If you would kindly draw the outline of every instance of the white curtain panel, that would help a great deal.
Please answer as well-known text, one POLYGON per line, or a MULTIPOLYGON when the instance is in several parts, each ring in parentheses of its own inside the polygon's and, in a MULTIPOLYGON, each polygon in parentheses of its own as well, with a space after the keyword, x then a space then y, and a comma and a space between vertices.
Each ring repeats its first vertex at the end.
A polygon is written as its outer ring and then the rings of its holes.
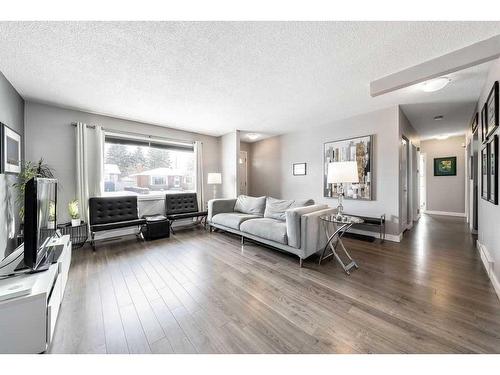
POLYGON ((93 196, 101 196, 104 191, 104 175, 103 171, 104 151, 104 132, 101 126, 95 126, 95 146, 96 152, 92 155, 94 156, 95 174, 94 188, 93 192, 93 196))
POLYGON ((79 201, 80 217, 88 223, 88 204, 89 194, 88 171, 88 132, 86 124, 78 122, 76 128, 76 199, 79 201))
POLYGON ((196 141, 194 147, 195 151, 196 171, 196 190, 199 208, 201 210, 205 210, 204 191, 204 187, 203 180, 204 176, 203 167, 203 143, 199 141, 196 141))

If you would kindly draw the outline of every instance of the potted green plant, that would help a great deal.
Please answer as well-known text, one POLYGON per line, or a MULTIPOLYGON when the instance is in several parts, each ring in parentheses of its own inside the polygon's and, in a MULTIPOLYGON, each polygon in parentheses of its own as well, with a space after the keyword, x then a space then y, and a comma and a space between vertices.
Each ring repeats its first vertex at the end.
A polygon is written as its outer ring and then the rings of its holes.
POLYGON ((78 200, 74 200, 68 203, 68 211, 71 218, 71 225, 74 227, 80 225, 81 222, 80 217, 79 208, 79 204, 78 200))
POLYGON ((19 174, 17 180, 13 185, 18 191, 16 202, 20 209, 19 214, 22 222, 24 220, 24 205, 25 187, 27 182, 31 179, 35 177, 46 178, 54 178, 53 169, 44 163, 43 159, 40 159, 38 162, 26 161, 22 166, 21 172, 19 174))
POLYGON ((50 201, 49 203, 48 212, 48 218, 47 229, 55 229, 56 210, 56 206, 54 201, 50 201))

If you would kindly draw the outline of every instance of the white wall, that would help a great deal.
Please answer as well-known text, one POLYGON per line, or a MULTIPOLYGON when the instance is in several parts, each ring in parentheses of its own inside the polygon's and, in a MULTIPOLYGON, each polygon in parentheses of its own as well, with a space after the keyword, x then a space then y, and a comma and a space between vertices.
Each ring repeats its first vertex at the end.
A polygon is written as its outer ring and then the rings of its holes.
POLYGON ((249 165, 250 187, 249 194, 255 196, 262 196, 267 195, 275 197, 281 197, 281 173, 281 136, 269 138, 251 144, 251 152, 249 158, 249 165))
POLYGON ((239 131, 235 131, 220 137, 220 155, 222 179, 222 196, 225 198, 235 198, 238 194, 238 163, 240 144, 239 135, 239 131))
MULTIPOLYGON (((490 275, 500 297, 500 232, 499 227, 500 209, 500 205, 494 205, 494 204, 479 198, 478 225, 478 240, 486 254, 493 263, 491 266, 490 275)), ((478 104, 478 109, 482 108, 493 85, 496 80, 500 80, 500 59, 497 59, 492 65, 488 74, 488 77, 482 90, 478 104)), ((481 179, 479 179, 479 192, 481 192, 481 179)), ((497 127, 496 134, 500 136, 500 132, 497 127)), ((478 169, 480 172, 480 165, 478 169)))
MULTIPOLYGON (((16 175, 11 174, 0 174, 0 260, 14 250, 16 246, 16 235, 18 234, 20 222, 19 215, 19 209, 15 203, 17 192, 11 185, 17 181, 16 175)), ((6 125, 21 135, 22 139, 22 157, 24 154, 24 101, 14 88, 0 71, 0 122, 6 125)))
POLYGON ((312 198, 317 202, 336 206, 337 199, 323 197, 323 147, 326 142, 374 134, 374 201, 344 200, 345 212, 375 216, 385 213, 387 220, 387 233, 399 236, 399 215, 398 188, 399 169, 398 160, 399 144, 398 107, 391 108, 369 113, 306 130, 264 140, 252 144, 252 159, 251 166, 253 195, 271 195, 278 198, 289 199, 312 198), (307 176, 292 176, 292 163, 307 162, 307 176))
POLYGON ((426 210, 452 213, 465 215, 465 189, 466 167, 465 152, 463 146, 465 140, 465 136, 457 136, 442 140, 433 139, 421 141, 421 152, 426 154, 427 161, 426 166, 426 210), (457 176, 434 176, 434 158, 457 156, 457 176))
MULTIPOLYGON (((219 143, 218 138, 169 128, 93 114, 85 112, 67 109, 31 102, 26 102, 25 109, 26 155, 27 160, 37 160, 42 157, 50 166, 54 167, 60 186, 58 194, 58 220, 65 221, 70 219, 67 213, 67 203, 76 197, 76 181, 75 168, 76 164, 75 151, 76 140, 75 129, 70 123, 79 121, 91 125, 100 125, 109 130, 133 132, 140 134, 157 136, 189 141, 203 141, 203 165, 204 175, 203 180, 206 197, 210 196, 211 188, 206 185, 208 172, 220 170, 219 159, 219 143)), ((139 206, 141 213, 154 213, 163 207, 161 203, 144 203, 139 206)))

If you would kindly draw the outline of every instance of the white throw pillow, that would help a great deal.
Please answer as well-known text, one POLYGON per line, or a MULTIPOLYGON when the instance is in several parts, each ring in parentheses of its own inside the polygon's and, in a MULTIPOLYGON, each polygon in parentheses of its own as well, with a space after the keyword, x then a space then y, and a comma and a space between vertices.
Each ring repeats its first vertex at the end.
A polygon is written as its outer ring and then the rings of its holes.
POLYGON ((244 195, 239 195, 235 204, 234 211, 243 213, 256 215, 263 216, 266 202, 266 196, 258 197, 252 197, 244 195))
POLYGON ((314 201, 312 199, 302 200, 281 200, 267 196, 265 209, 264 213, 264 217, 284 221, 286 220, 286 210, 293 208, 308 206, 314 204, 314 201))

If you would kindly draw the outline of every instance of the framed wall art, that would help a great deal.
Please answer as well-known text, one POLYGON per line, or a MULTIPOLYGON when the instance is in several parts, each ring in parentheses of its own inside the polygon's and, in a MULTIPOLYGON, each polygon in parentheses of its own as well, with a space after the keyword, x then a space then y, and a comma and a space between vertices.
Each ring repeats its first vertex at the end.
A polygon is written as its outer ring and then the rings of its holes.
POLYGON ((16 132, 4 124, 0 124, 0 132, 1 144, 0 151, 1 149, 0 172, 3 173, 11 173, 16 174, 20 173, 21 169, 21 136, 16 132))
POLYGON ((294 177, 295 176, 301 176, 306 175, 307 164, 305 163, 294 163, 292 168, 294 177))
POLYGON ((488 168, 488 146, 487 144, 482 148, 481 153, 481 198, 485 200, 489 200, 488 190, 489 192, 489 180, 488 175, 489 177, 488 168))
POLYGON ((499 125, 499 83, 500 82, 496 81, 493 86, 488 96, 486 103, 486 137, 488 137, 496 130, 499 125))
POLYGON ((370 135, 360 137, 345 139, 324 143, 324 162, 323 185, 323 192, 324 197, 338 197, 339 184, 332 184, 327 182, 327 178, 328 164, 333 162, 348 161, 357 161, 359 183, 343 183, 344 199, 369 200, 374 200, 374 188, 373 183, 374 179, 373 172, 373 148, 374 136, 370 135))
POLYGON ((479 121, 478 118, 479 116, 477 112, 476 112, 472 120, 471 127, 472 134, 474 134, 478 126, 479 121))
POLYGON ((454 155, 453 157, 434 158, 434 176, 456 176, 457 172, 457 159, 454 155))
POLYGON ((486 140, 487 130, 487 107, 486 103, 485 103, 482 108, 481 113, 481 124, 480 139, 483 144, 486 140))
POLYGON ((494 135, 491 139, 488 144, 488 177, 489 183, 488 200, 492 203, 496 205, 498 204, 498 135, 494 135))

